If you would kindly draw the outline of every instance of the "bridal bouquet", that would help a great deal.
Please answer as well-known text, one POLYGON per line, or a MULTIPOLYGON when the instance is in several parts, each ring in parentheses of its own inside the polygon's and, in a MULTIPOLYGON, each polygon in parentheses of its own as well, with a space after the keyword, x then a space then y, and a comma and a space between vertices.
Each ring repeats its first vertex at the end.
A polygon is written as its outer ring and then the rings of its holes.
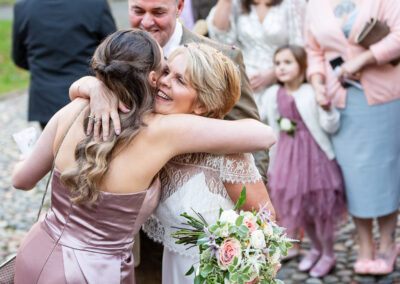
MULTIPOLYGON (((275 273, 280 264, 280 257, 287 254, 287 249, 292 246, 291 241, 283 232, 285 229, 276 225, 270 218, 270 213, 265 206, 260 206, 259 211, 244 211, 236 212, 238 208, 244 204, 246 192, 244 188, 234 210, 220 210, 219 217, 215 224, 208 224, 200 213, 194 212, 196 217, 190 216, 186 212, 180 215, 186 219, 185 228, 175 228, 179 230, 170 235, 177 239, 176 243, 187 245, 198 246, 200 253, 200 264, 195 273, 194 283, 218 283, 222 284, 235 283, 261 283, 270 284, 283 282, 275 278, 275 273)), ((193 265, 186 275, 192 274, 195 270, 193 265)))

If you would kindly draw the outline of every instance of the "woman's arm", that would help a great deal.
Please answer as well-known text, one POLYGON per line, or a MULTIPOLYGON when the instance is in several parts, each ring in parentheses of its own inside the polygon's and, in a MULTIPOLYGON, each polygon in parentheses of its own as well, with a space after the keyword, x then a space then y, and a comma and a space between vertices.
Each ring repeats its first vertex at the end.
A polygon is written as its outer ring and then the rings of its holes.
POLYGON ((87 103, 85 100, 79 99, 67 105, 57 112, 50 120, 43 131, 27 159, 17 164, 14 169, 12 179, 13 186, 18 189, 29 190, 33 188, 39 180, 43 178, 51 169, 54 159, 54 155, 58 148, 66 131, 79 113, 87 103))
POLYGON ((358 56, 347 61, 342 65, 339 73, 338 76, 340 78, 344 77, 347 78, 358 80, 360 79, 360 75, 358 74, 357 73, 367 66, 377 64, 377 61, 374 55, 371 51, 372 50, 367 50, 362 53, 358 55, 358 56))
POLYGON ((232 6, 232 0, 218 0, 217 5, 216 3, 215 10, 213 20, 212 22, 215 27, 220 30, 228 30, 230 26, 230 17, 232 6))
POLYGON ((91 116, 97 119, 101 119, 101 123, 94 124, 92 120, 89 120, 87 129, 88 135, 94 130, 94 138, 97 139, 100 135, 100 124, 102 129, 103 140, 107 140, 109 135, 109 120, 112 120, 116 134, 119 135, 121 131, 120 118, 119 119, 118 109, 126 113, 130 110, 121 102, 117 98, 100 80, 92 76, 85 76, 74 82, 71 86, 69 90, 70 99, 73 101, 77 98, 90 99, 90 104, 91 116))
POLYGON ((51 168, 54 156, 53 155, 53 147, 57 130, 59 112, 57 114, 53 116, 43 131, 30 155, 28 156, 26 160, 17 163, 13 171, 12 178, 12 183, 15 188, 25 190, 29 190, 33 188, 39 180, 45 176, 47 172, 49 172, 51 168))
POLYGON ((239 15, 240 11, 236 5, 240 5, 240 1, 236 0, 218 0, 217 4, 211 10, 209 14, 206 19, 206 21, 209 37, 214 40, 224 43, 228 45, 233 45, 237 44, 237 34, 236 19, 239 15))
POLYGON ((169 148, 173 156, 184 153, 203 152, 222 154, 228 153, 253 152, 264 150, 272 146, 275 142, 275 137, 273 133, 272 128, 256 120, 250 119, 246 119, 231 121, 207 118, 193 115, 183 114, 175 114, 173 115, 157 115, 157 121, 151 124, 152 141, 155 143, 160 143, 160 147, 165 147, 169 148))
POLYGON ((400 2, 397 0, 386 0, 384 1, 379 1, 381 20, 385 22, 390 28, 390 33, 384 38, 378 42, 370 46, 369 49, 372 53, 375 59, 377 64, 380 65, 388 63, 392 60, 400 57, 400 2))
POLYGON ((275 222, 276 220, 276 214, 267 191, 266 187, 262 181, 262 180, 256 181, 258 182, 245 184, 239 183, 233 183, 225 182, 224 184, 228 194, 234 203, 236 203, 240 196, 243 187, 246 187, 246 199, 245 203, 241 209, 248 211, 255 210, 259 210, 259 207, 267 204, 267 208, 271 214, 271 220, 275 222))

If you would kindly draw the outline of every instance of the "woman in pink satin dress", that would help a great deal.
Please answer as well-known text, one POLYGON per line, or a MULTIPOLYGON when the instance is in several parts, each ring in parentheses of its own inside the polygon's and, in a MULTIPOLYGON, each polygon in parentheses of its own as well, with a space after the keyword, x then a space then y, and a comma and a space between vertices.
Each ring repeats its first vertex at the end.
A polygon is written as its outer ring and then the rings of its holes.
POLYGON ((162 50, 153 38, 145 32, 137 30, 122 30, 111 35, 98 47, 92 60, 92 68, 98 77, 131 111, 121 116, 122 132, 118 135, 112 134, 105 142, 85 133, 88 118, 97 121, 101 118, 90 116, 86 101, 78 99, 63 108, 50 120, 29 157, 17 165, 13 174, 13 187, 29 191, 51 168, 56 155, 52 186, 51 208, 43 220, 34 225, 21 245, 17 257, 14 283, 135 283, 132 249, 135 234, 142 224, 158 205, 160 193, 159 170, 175 155, 192 152, 224 153, 257 151, 269 147, 274 139, 270 128, 254 120, 227 121, 182 114, 162 115, 151 113, 153 95, 163 62, 162 50))

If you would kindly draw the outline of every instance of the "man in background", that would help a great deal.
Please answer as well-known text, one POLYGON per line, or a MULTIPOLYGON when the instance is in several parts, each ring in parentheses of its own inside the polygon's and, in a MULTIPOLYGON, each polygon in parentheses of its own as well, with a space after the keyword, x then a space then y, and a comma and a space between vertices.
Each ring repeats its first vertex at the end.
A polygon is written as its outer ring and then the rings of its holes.
POLYGON ((12 57, 16 65, 30 71, 28 121, 39 121, 43 129, 50 118, 61 108, 70 102, 68 92, 70 85, 79 78, 90 73, 89 68, 90 59, 99 43, 109 34, 115 31, 116 27, 107 0, 18 0, 14 7, 12 57))

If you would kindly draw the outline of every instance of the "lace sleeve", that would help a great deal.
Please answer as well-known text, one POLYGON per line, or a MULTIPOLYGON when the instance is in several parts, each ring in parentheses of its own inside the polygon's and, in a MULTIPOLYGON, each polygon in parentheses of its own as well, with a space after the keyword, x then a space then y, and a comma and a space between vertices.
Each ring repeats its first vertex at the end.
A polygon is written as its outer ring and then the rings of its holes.
POLYGON ((237 19, 240 13, 239 5, 238 1, 234 0, 232 3, 232 10, 230 16, 230 26, 228 30, 221 30, 214 26, 213 22, 215 11, 215 7, 212 8, 206 20, 209 35, 211 39, 230 45, 237 44, 237 19))
POLYGON ((244 154, 235 154, 225 155, 224 159, 221 159, 221 167, 220 169, 221 179, 223 182, 236 183, 254 183, 260 180, 261 176, 258 171, 253 156, 249 152, 244 154))
POLYGON ((165 235, 165 228, 155 215, 153 213, 146 221, 142 226, 142 230, 146 233, 149 238, 156 242, 163 244, 163 242, 165 235))
POLYGON ((306 0, 286 0, 287 2, 288 25, 289 31, 289 44, 296 44, 304 47, 304 28, 305 16, 306 0))

